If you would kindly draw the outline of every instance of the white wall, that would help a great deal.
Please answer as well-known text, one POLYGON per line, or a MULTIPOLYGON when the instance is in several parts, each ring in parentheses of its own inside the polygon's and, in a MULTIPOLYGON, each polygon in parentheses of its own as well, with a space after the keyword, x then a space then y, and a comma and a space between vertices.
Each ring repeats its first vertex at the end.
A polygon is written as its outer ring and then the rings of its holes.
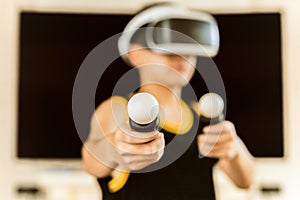
POLYGON ((14 1, 9 1, 5 0, 0 2, 0 11, 1 15, 0 20, 0 139, 0 156, 1 160, 0 173, 0 191, 1 197, 8 197, 5 199, 10 199, 11 179, 12 155, 11 149, 12 139, 12 135, 14 134, 14 130, 12 117, 12 113, 16 109, 14 108, 13 81, 12 77, 13 77, 16 60, 13 54, 14 49, 15 45, 14 36, 15 31, 14 22, 14 1))
MULTIPOLYGON (((112 0, 110 1, 102 0, 18 0, 14 1, 10 0, 0 0, 0 7, 0 95, 0 157, 1 161, 0 172, 0 197, 7 200, 14 199, 12 195, 15 180, 20 180, 23 176, 27 179, 38 179, 44 182, 51 181, 55 184, 61 180, 56 181, 52 179, 49 181, 47 176, 41 175, 36 175, 34 166, 30 164, 19 164, 14 158, 14 144, 16 129, 16 108, 17 54, 17 11, 24 8, 34 10, 52 10, 84 12, 88 10, 92 12, 106 11, 107 12, 126 12, 138 9, 145 2, 151 1, 131 0, 112 0)), ((257 183, 277 183, 282 185, 284 190, 284 199, 293 199, 297 196, 300 183, 300 174, 297 169, 300 169, 300 161, 299 157, 300 149, 300 117, 296 114, 300 113, 300 80, 298 77, 300 74, 300 28, 299 24, 300 14, 300 4, 295 0, 229 0, 225 1, 213 0, 209 1, 203 0, 182 0, 181 2, 190 6, 197 7, 214 12, 239 12, 249 10, 282 10, 283 14, 284 30, 283 34, 284 38, 284 72, 285 128, 286 150, 287 156, 285 160, 257 159, 257 183)), ((83 183, 92 184, 92 181, 84 175, 77 175, 71 180, 78 181, 75 177, 84 179, 83 183)), ((222 192, 228 187, 217 187, 222 192)), ((226 199, 223 192, 219 199, 226 199)), ((221 184, 226 180, 222 178, 220 182, 221 184)), ((223 177, 222 174, 217 173, 217 176, 223 177)), ((236 199, 241 199, 240 196, 236 199)))

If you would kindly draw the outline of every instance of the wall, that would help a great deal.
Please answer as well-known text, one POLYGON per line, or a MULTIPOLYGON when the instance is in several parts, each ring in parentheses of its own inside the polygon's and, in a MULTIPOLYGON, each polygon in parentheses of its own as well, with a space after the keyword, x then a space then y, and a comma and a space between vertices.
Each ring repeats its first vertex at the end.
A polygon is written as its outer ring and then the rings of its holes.
POLYGON ((13 117, 14 107, 14 96, 13 79, 14 69, 16 65, 16 60, 13 54, 15 45, 14 36, 15 30, 14 21, 14 1, 5 0, 0 2, 0 11, 1 15, 0 20, 0 95, 0 139, 0 156, 1 160, 0 175, 0 191, 1 197, 7 197, 4 199, 11 199, 10 191, 11 187, 11 172, 10 170, 12 166, 12 151, 11 153, 12 136, 14 133, 13 117))
MULTIPOLYGON (((71 182, 75 189, 74 184, 80 187, 85 184, 94 186, 92 192, 86 188, 84 192, 96 193, 96 191, 91 178, 80 171, 74 175, 68 173, 63 175, 64 179, 59 178, 63 174, 48 174, 43 171, 36 170, 32 163, 19 163, 14 156, 14 144, 16 129, 16 110, 17 52, 17 11, 24 8, 32 10, 55 10, 83 12, 87 10, 91 12, 98 12, 104 10, 108 12, 126 12, 137 9, 142 4, 150 1, 132 0, 126 1, 126 7, 124 7, 124 1, 120 0, 109 1, 101 0, 91 0, 87 1, 81 0, 14 0, 1 0, 0 5, 0 95, 0 156, 1 160, 0 175, 0 191, 1 199, 14 199, 13 195, 14 185, 15 181, 37 180, 47 185, 52 184, 52 186, 61 183, 67 185, 71 182), (62 181, 67 179, 71 181, 62 181)), ((190 6, 202 8, 214 12, 239 12, 253 9, 258 10, 282 10, 284 23, 283 41, 284 47, 284 103, 285 111, 284 115, 285 119, 285 142, 287 156, 284 160, 264 159, 257 159, 257 183, 252 190, 253 191, 262 184, 266 184, 271 183, 283 186, 283 193, 280 199, 293 199, 298 193, 300 174, 297 169, 300 169, 300 159, 298 158, 300 150, 300 136, 299 132, 300 128, 299 118, 297 114, 300 112, 300 96, 300 80, 297 75, 300 74, 300 28, 299 24, 300 14, 300 4, 295 0, 236 0, 220 1, 216 0, 208 1, 201 0, 197 1, 190 0, 182 1, 181 2, 190 6)), ((220 177, 217 189, 221 192, 220 199, 259 199, 251 194, 239 191, 227 184, 226 177, 216 169, 216 177, 220 177), (235 197, 231 197, 225 196, 230 191, 238 191, 235 197)), ((52 199, 59 199, 54 196, 60 194, 57 189, 52 199)))

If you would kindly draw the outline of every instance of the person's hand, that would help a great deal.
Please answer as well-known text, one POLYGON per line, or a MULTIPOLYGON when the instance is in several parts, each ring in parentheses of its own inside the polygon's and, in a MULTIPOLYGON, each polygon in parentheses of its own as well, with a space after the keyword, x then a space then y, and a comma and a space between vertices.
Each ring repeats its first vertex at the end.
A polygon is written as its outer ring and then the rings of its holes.
POLYGON ((137 132, 131 131, 128 125, 120 127, 115 133, 114 133, 110 139, 120 156, 122 160, 122 164, 124 168, 131 171, 136 170, 142 169, 154 163, 158 162, 161 157, 162 157, 165 144, 163 134, 157 131, 149 132, 137 132))
POLYGON ((203 134, 198 135, 197 141, 198 145, 198 149, 199 153, 206 157, 215 158, 226 158, 233 159, 237 154, 239 150, 238 143, 238 136, 237 136, 235 128, 232 122, 228 121, 223 121, 223 122, 213 125, 204 127, 203 130, 203 134))

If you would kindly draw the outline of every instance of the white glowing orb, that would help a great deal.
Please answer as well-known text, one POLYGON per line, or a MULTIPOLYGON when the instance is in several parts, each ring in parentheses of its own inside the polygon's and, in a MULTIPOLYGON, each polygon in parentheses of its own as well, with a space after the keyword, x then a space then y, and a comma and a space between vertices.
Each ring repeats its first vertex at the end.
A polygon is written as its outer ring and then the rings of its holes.
POLYGON ((134 94, 136 95, 132 96, 128 103, 127 109, 129 117, 135 122, 139 124, 146 124, 150 123, 158 116, 159 112, 159 105, 155 97, 148 93, 142 92, 143 93, 134 94))
POLYGON ((214 93, 207 93, 200 98, 199 102, 199 106, 200 114, 205 117, 208 118, 213 118, 217 117, 223 112, 224 106, 224 102, 223 100, 218 94, 214 93))

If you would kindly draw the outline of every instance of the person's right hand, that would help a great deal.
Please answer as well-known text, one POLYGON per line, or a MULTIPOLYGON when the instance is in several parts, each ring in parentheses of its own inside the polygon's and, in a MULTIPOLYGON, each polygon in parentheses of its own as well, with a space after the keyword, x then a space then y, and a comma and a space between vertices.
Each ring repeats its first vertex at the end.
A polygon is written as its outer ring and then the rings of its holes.
POLYGON ((132 131, 129 127, 129 125, 125 125, 115 131, 115 133, 111 135, 110 139, 117 151, 121 157, 122 161, 121 165, 126 165, 124 166, 118 166, 126 169, 131 171, 135 170, 139 170, 159 161, 163 154, 165 143, 163 134, 157 131, 149 132, 138 132, 132 131))

